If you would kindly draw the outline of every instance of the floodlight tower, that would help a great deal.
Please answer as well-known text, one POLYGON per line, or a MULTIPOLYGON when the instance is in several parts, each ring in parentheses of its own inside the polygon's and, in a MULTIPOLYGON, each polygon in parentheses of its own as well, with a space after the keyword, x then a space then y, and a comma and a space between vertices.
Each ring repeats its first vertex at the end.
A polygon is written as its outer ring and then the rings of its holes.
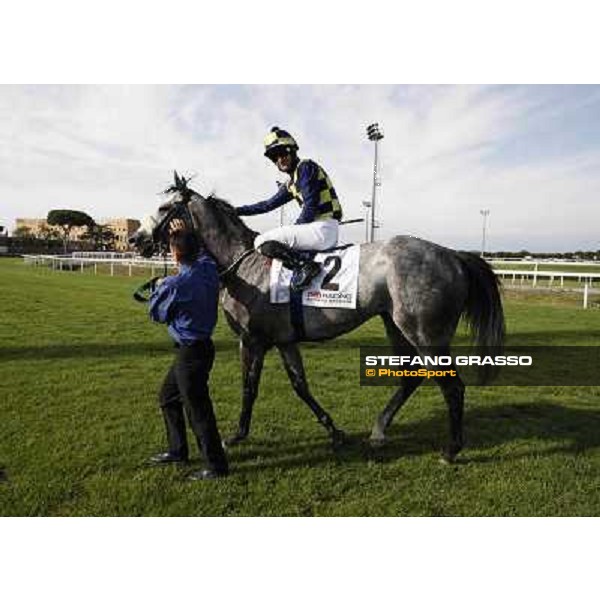
MULTIPOLYGON (((280 227, 285 225, 285 205, 281 205, 279 213, 280 227)), ((286 185, 282 182, 277 180, 276 183, 278 190, 283 186, 286 185)))
POLYGON ((485 252, 486 236, 487 220, 490 213, 490 209, 483 209, 479 211, 483 218, 482 242, 481 258, 484 258, 485 252))
MULTIPOLYGON (((373 123, 366 128, 368 139, 374 142, 374 162, 373 179, 372 198, 370 208, 370 234, 368 241, 373 242, 375 239, 375 233, 376 223, 375 219, 376 201, 376 193, 377 189, 381 184, 378 178, 378 142, 384 137, 382 132, 379 129, 378 123, 373 123)), ((368 203, 364 204, 368 207, 368 203)))

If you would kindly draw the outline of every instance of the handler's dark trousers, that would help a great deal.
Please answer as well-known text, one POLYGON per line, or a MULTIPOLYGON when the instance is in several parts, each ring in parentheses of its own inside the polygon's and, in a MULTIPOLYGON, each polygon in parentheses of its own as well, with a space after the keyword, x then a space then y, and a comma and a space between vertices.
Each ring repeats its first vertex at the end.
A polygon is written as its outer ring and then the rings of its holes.
POLYGON ((184 408, 200 449, 209 468, 221 473, 228 471, 228 465, 218 430, 208 387, 209 374, 214 360, 214 346, 211 339, 197 342, 191 346, 177 346, 175 359, 167 374, 159 394, 159 402, 164 417, 169 445, 169 451, 184 458, 188 458, 188 448, 186 434, 184 408))

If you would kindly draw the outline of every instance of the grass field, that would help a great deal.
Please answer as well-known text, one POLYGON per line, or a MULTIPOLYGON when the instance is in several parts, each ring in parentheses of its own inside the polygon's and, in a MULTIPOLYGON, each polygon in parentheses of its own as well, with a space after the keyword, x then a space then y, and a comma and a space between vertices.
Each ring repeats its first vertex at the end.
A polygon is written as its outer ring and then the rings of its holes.
MULTIPOLYGON (((352 334, 324 345, 304 344, 306 366, 315 395, 351 438, 349 446, 333 452, 325 433, 293 392, 274 352, 267 358, 250 440, 230 453, 232 477, 214 482, 186 482, 184 469, 144 467, 145 458, 164 448, 163 423, 154 397, 172 356, 166 328, 149 323, 144 307, 131 301, 131 292, 141 279, 56 271, 24 266, 21 260, 0 259, 2 311, 0 315, 0 462, 7 479, 0 483, 0 515, 600 515, 600 389, 588 387, 468 388, 465 419, 467 444, 460 463, 451 467, 439 463, 439 451, 446 440, 446 408, 436 387, 421 388, 399 414, 390 431, 390 444, 374 452, 364 441, 393 388, 361 388, 358 384, 358 343, 383 339, 382 325, 374 320, 352 334)), ((600 345, 600 311, 579 309, 576 297, 506 293, 505 304, 510 344, 600 345)), ((221 317, 215 336, 217 358, 210 382, 221 431, 230 434, 238 419, 240 388, 237 342, 221 317)))

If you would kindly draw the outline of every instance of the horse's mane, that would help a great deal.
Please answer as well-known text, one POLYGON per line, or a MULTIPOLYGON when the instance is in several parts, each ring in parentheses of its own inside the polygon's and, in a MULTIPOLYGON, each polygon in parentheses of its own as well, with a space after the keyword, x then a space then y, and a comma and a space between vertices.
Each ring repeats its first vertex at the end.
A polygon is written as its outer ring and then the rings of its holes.
POLYGON ((234 220, 236 223, 240 223, 245 226, 245 225, 241 219, 238 215, 236 209, 231 202, 219 197, 212 191, 205 199, 206 201, 211 202, 216 206, 219 211, 224 213, 234 220))
POLYGON ((214 206, 216 210, 215 212, 218 217, 226 217, 230 224, 242 238, 253 241, 258 234, 247 226, 244 222, 238 215, 235 206, 230 202, 222 198, 220 198, 212 191, 207 197, 203 197, 195 192, 192 192, 192 197, 195 196, 202 201, 210 203, 214 206))
POLYGON ((164 190, 163 195, 178 194, 189 200, 204 202, 211 204, 214 208, 213 214, 221 230, 229 232, 247 243, 253 243, 254 240, 258 233, 249 228, 238 215, 235 207, 228 201, 219 197, 213 192, 206 197, 203 196, 187 186, 189 179, 181 178, 175 172, 175 184, 164 190))

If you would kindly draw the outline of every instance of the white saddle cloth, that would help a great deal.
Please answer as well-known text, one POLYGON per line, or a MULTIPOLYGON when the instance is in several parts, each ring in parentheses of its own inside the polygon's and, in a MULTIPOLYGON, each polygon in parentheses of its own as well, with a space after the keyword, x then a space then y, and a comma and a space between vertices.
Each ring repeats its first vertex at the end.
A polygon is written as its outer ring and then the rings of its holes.
MULTIPOLYGON (((345 249, 316 254, 314 260, 322 264, 321 273, 312 280, 310 287, 303 291, 302 304, 306 306, 356 309, 360 252, 360 245, 355 245, 345 249)), ((273 260, 270 275, 270 297, 271 303, 278 304, 289 303, 290 297, 290 283, 292 275, 292 271, 285 268, 279 260, 273 260)))

